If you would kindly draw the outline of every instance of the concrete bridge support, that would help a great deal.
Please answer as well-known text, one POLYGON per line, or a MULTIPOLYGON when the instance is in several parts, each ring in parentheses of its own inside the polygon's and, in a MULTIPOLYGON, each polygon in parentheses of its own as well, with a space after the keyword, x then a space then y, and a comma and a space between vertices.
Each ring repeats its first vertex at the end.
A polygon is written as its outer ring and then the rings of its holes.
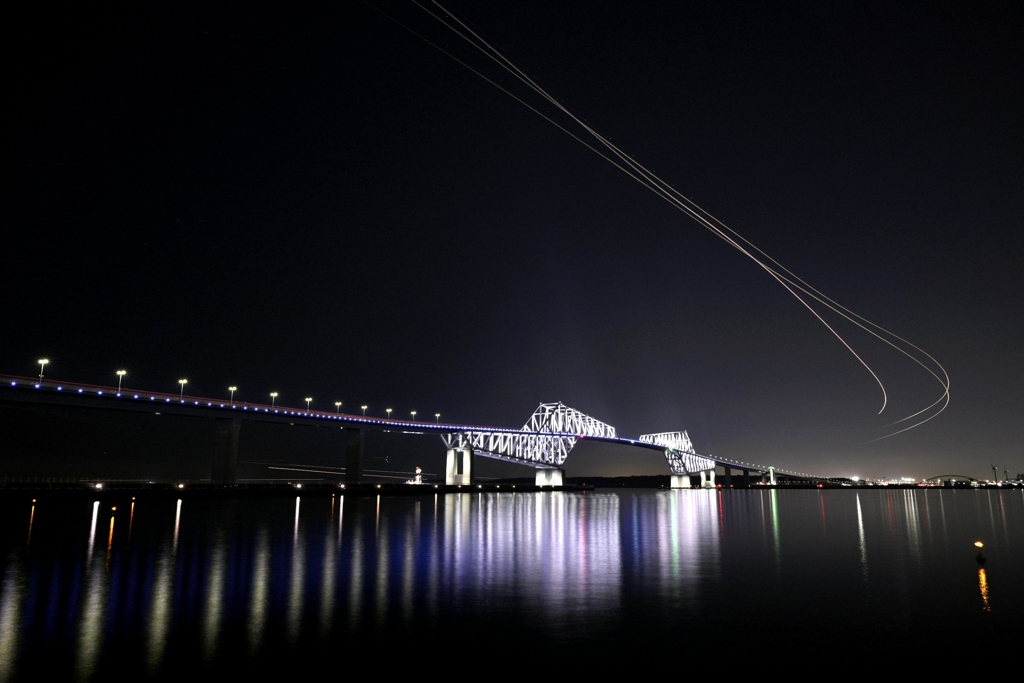
POLYGON ((346 460, 345 481, 349 484, 358 484, 362 482, 364 454, 364 430, 357 428, 345 428, 346 436, 346 460))
POLYGON ((215 435, 214 452, 212 464, 211 480, 213 484, 230 485, 237 483, 237 472, 238 450, 241 422, 240 417, 227 417, 225 418, 215 418, 215 435))
POLYGON ((539 487, 545 487, 564 486, 565 471, 562 469, 536 469, 535 485, 539 487))
POLYGON ((732 486, 731 468, 727 466, 724 466, 723 479, 723 486, 726 488, 731 488, 732 486))
POLYGON ((449 449, 447 452, 445 480, 446 485, 466 485, 474 483, 475 479, 474 454, 472 447, 464 449, 449 449))
POLYGON ((689 473, 684 475, 671 475, 671 489, 686 489, 691 488, 691 479, 689 473))
POLYGON ((743 486, 749 489, 750 485, 750 471, 746 469, 742 470, 743 480, 743 486))
POLYGON ((701 488, 715 488, 715 469, 700 472, 701 482, 701 488))

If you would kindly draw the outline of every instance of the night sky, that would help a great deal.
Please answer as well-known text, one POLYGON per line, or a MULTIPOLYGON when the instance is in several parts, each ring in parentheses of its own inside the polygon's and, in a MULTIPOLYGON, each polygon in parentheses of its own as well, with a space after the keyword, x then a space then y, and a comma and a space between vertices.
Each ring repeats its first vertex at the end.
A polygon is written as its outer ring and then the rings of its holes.
MULTIPOLYGON (((951 399, 947 412, 917 429, 880 442, 878 428, 931 404, 943 391, 924 370, 846 324, 837 327, 881 376, 891 400, 881 416, 881 393, 870 375, 817 320, 755 264, 504 93, 371 8, 377 8, 508 86, 513 83, 413 4, 344 2, 311 7, 205 3, 199 8, 32 7, 12 24, 6 196, 0 372, 30 376, 47 356, 49 377, 108 384, 126 367, 128 386, 175 391, 184 376, 190 392, 260 401, 276 390, 284 403, 383 411, 518 428, 540 402, 562 401, 631 434, 687 429, 699 452, 836 476, 990 475, 989 463, 1024 472, 1024 236, 1024 68, 1021 12, 1014 3, 904 5, 885 8, 818 4, 459 2, 448 6, 589 124, 821 291, 933 354, 951 375, 951 399)), ((183 420, 1 408, 4 473, 208 477, 213 428, 183 420)), ((242 430, 243 461, 343 464, 338 432, 265 426, 242 430)), ((444 451, 438 438, 377 435, 368 444, 373 468, 440 470, 444 451)), ((568 475, 669 473, 658 455, 583 444, 567 460, 568 475)), ((528 469, 485 460, 481 475, 530 476, 528 469)), ((267 473, 253 463, 242 476, 267 473)))

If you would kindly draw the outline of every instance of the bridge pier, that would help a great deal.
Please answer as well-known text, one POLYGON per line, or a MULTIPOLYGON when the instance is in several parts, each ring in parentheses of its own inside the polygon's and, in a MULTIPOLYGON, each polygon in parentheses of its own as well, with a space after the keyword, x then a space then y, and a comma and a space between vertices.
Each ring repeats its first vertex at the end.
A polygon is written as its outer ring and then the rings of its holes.
POLYGON ((467 485, 475 482, 475 456, 472 448, 455 448, 447 450, 445 481, 447 485, 467 485))
POLYGON ((701 484, 701 488, 716 488, 715 479, 715 469, 700 472, 701 484))
POLYGON ((724 466, 723 480, 723 484, 725 488, 732 488, 731 469, 729 466, 724 466))
POLYGON ((562 469, 536 469, 535 486, 542 487, 564 486, 564 477, 565 471, 562 469))
POLYGON ((682 475, 671 475, 671 489, 687 489, 691 488, 691 478, 689 474, 682 475))
POLYGON ((743 487, 750 488, 750 470, 742 469, 743 483, 743 487))
POLYGON ((345 481, 349 484, 358 484, 362 482, 364 454, 364 430, 357 428, 346 428, 346 458, 345 481))
POLYGON ((228 417, 224 418, 215 418, 215 437, 211 476, 212 484, 224 484, 231 485, 237 483, 237 471, 238 449, 241 421, 240 417, 228 417))

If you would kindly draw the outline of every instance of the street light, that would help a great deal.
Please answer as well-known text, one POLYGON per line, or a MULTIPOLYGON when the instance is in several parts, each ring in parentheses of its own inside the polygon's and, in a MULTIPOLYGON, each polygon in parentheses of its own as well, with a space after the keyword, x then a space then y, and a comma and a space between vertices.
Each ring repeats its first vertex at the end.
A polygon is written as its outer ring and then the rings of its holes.
POLYGON ((237 391, 237 387, 235 386, 231 386, 227 389, 229 389, 230 395, 230 404, 233 405, 233 394, 237 391))
POLYGON ((48 359, 41 359, 37 361, 40 365, 40 371, 39 378, 41 382, 44 375, 44 366, 49 363, 48 359))
POLYGON ((439 421, 440 413, 436 413, 435 416, 435 422, 438 423, 439 421))
POLYGON ((275 405, 276 397, 278 396, 278 392, 271 392, 270 395, 272 399, 272 409, 275 405))
POLYGON ((342 402, 335 402, 336 408, 336 414, 340 414, 340 407, 342 406, 342 402))
POLYGON ((387 408, 386 411, 388 419, 390 419, 390 415, 392 411, 392 409, 391 408, 387 408))
POLYGON ((118 385, 118 391, 120 394, 122 383, 123 378, 126 374, 126 370, 119 370, 115 372, 117 374, 119 378, 118 385))
POLYGON ((362 414, 365 418, 365 414, 368 407, 367 405, 363 405, 361 406, 362 414))
POLYGON ((305 400, 307 404, 307 412, 309 412, 310 408, 310 404, 313 399, 311 398, 305 398, 305 400))
POLYGON ((411 415, 414 422, 416 417, 417 411, 411 411, 411 415))
POLYGON ((180 379, 178 381, 181 386, 180 399, 183 399, 183 393, 184 387, 188 380, 186 379, 180 379))

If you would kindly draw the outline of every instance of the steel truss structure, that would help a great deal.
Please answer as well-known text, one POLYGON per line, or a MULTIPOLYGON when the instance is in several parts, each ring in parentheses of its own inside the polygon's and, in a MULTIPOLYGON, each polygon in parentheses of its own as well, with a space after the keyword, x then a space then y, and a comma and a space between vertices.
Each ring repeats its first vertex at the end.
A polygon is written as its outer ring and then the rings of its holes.
POLYGON ((592 437, 616 437, 615 428, 559 402, 555 403, 540 404, 528 421, 520 431, 468 431, 446 434, 441 437, 449 450, 473 450, 474 454, 521 464, 527 464, 539 469, 556 469, 561 467, 579 438, 592 437))
POLYGON ((665 456, 673 475, 685 475, 714 469, 715 465, 714 460, 697 455, 686 431, 641 435, 639 441, 665 447, 665 456))

